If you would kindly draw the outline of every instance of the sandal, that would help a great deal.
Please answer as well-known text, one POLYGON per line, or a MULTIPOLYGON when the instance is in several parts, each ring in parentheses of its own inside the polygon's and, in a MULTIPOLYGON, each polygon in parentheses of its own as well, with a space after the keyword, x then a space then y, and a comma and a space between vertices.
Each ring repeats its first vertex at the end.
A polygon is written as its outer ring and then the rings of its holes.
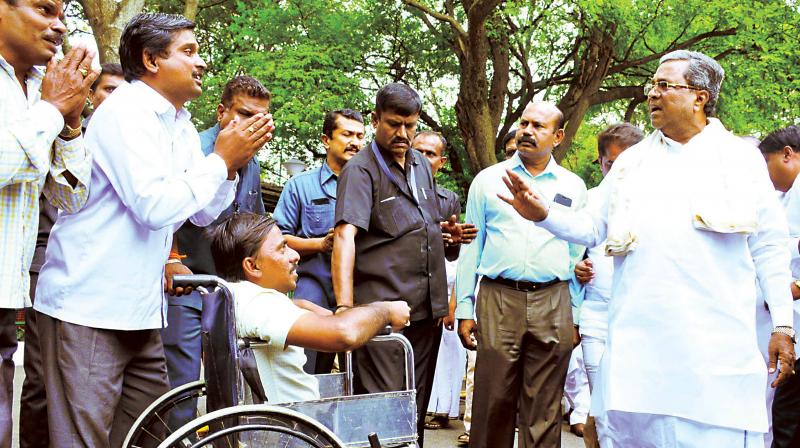
POLYGON ((425 422, 424 427, 426 429, 432 430, 436 430, 450 427, 449 426, 448 416, 440 416, 434 415, 429 421, 425 422))
POLYGON ((466 432, 457 437, 457 443, 460 445, 468 445, 469 443, 469 433, 466 432))

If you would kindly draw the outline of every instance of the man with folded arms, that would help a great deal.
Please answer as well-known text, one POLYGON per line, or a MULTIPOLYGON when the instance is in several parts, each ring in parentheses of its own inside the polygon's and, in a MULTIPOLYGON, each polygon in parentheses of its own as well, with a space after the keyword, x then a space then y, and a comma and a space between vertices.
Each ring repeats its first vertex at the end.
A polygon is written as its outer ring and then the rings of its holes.
POLYGON ((231 124, 220 132, 213 153, 205 157, 200 148, 200 139, 183 105, 200 95, 205 66, 193 33, 194 24, 182 17, 162 14, 138 14, 127 24, 120 42, 120 58, 126 80, 94 114, 85 141, 93 156, 91 195, 79 213, 61 215, 53 228, 37 288, 37 310, 45 378, 51 446, 119 447, 133 421, 154 400, 168 390, 164 351, 159 332, 166 324, 167 303, 163 288, 164 267, 175 231, 187 218, 199 226, 209 224, 232 202, 237 181, 237 172, 270 137, 273 129, 271 116, 260 114, 231 124))
POLYGON ((785 383, 794 372, 790 255, 785 243, 789 231, 762 157, 748 143, 728 132, 713 115, 725 71, 717 62, 702 53, 680 50, 665 55, 646 90, 651 121, 656 131, 621 154, 600 187, 597 208, 575 213, 558 208, 511 171, 506 183, 513 196, 502 196, 525 218, 567 240, 593 247, 607 238, 605 253, 616 258, 610 304, 608 338, 593 396, 593 414, 606 413, 612 447, 702 447, 763 446, 763 434, 767 429, 764 388, 767 372, 781 368, 773 387, 785 383), (774 327, 769 346, 770 363, 766 369, 758 348, 754 312, 758 284, 770 309, 774 327))

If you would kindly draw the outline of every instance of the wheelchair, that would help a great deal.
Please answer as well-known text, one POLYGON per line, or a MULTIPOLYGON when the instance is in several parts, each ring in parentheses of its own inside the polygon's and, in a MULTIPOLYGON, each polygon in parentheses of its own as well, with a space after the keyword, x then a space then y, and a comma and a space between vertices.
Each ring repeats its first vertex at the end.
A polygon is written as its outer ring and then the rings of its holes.
POLYGON ((235 308, 232 294, 222 279, 207 275, 174 276, 173 283, 176 287, 193 287, 203 295, 203 310, 201 320, 203 353, 204 379, 174 389, 153 402, 135 421, 123 444, 124 448, 152 447, 165 448, 238 447, 256 447, 317 448, 414 446, 417 438, 413 350, 408 340, 402 335, 389 332, 375 336, 369 343, 398 343, 404 354, 404 390, 353 396, 352 353, 346 353, 340 373, 317 375, 320 391, 320 400, 270 405, 260 382, 252 350, 264 342, 237 337, 235 327, 235 308), (197 417, 179 427, 171 423, 171 417, 177 410, 191 408, 197 417))

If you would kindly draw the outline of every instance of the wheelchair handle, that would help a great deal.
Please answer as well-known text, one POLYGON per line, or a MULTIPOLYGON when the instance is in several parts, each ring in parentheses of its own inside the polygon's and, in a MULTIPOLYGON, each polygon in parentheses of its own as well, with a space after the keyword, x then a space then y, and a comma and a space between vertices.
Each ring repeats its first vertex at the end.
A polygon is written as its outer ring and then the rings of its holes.
POLYGON ((211 275, 175 275, 172 280, 174 288, 181 287, 185 288, 188 287, 196 288, 200 287, 213 288, 219 285, 220 281, 218 277, 211 275))

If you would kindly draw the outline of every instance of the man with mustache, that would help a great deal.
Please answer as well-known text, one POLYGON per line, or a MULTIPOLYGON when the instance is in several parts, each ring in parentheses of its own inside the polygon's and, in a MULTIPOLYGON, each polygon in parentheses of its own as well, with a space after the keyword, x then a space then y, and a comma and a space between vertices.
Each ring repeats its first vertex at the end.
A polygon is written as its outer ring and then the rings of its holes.
MULTIPOLYGON (((422 107, 419 95, 405 84, 392 83, 381 88, 376 96, 376 107, 371 117, 376 139, 346 164, 338 183, 332 263, 333 286, 337 302, 336 313, 358 305, 382 300, 407 302, 411 308, 409 325, 403 332, 413 346, 416 378, 419 446, 423 445, 425 412, 429 400, 441 333, 437 320, 447 315, 447 297, 440 209, 430 163, 416 150, 410 148, 422 107)), ((375 392, 402 389, 403 357, 395 347, 368 345, 353 354, 357 372, 356 393, 375 392)))
MULTIPOLYGON (((162 330, 161 335, 164 344, 170 388, 175 388, 200 378, 202 352, 201 329, 202 299, 199 292, 172 289, 172 276, 178 274, 217 274, 211 252, 210 243, 202 227, 194 224, 190 221, 183 224, 174 236, 172 249, 165 266, 165 287, 169 293, 167 318, 169 326, 162 330)), ((201 149, 206 156, 213 153, 222 129, 227 128, 232 122, 246 120, 258 114, 269 114, 272 93, 253 77, 242 75, 234 77, 225 85, 220 102, 217 107, 217 124, 199 134, 201 149)), ((233 201, 210 226, 215 226, 235 212, 265 213, 261 190, 260 164, 254 155, 248 162, 237 171, 239 179, 233 201)), ((195 417, 196 401, 191 399, 170 414, 171 427, 180 427, 195 417)))
POLYGON ((69 213, 79 210, 87 199, 91 165, 90 153, 86 151, 81 133, 80 116, 91 85, 98 75, 90 67, 95 54, 79 45, 67 53, 63 60, 57 61, 55 56, 66 32, 62 0, 1 0, 0 5, 0 205, 0 286, 0 377, 0 447, 10 447, 12 436, 12 398, 14 367, 12 356, 17 348, 15 319, 16 309, 31 306, 29 269, 36 245, 40 197, 44 194, 47 202, 69 213))
POLYGON ((593 414, 606 415, 612 447, 761 447, 768 423, 763 391, 768 372, 781 371, 771 387, 784 385, 794 373, 794 337, 788 226, 763 159, 751 144, 727 131, 714 115, 725 72, 717 61, 699 52, 680 50, 663 55, 651 82, 645 88, 654 132, 621 154, 601 184, 596 204, 584 211, 574 212, 559 208, 512 171, 505 182, 513 197, 502 196, 521 216, 567 240, 592 247, 606 239, 605 254, 616 257, 608 314, 608 335, 593 398, 593 414), (769 342, 769 364, 766 369, 759 350, 754 315, 758 286, 769 308, 774 327, 769 342))
POLYGON ((525 109, 516 132, 516 153, 509 159, 482 171, 475 177, 468 194, 466 221, 475 225, 479 231, 475 241, 463 250, 459 262, 456 285, 457 306, 456 317, 459 321, 459 334, 465 348, 476 350, 472 335, 476 333, 477 353, 470 439, 470 446, 500 448, 513 446, 515 422, 519 424, 519 446, 524 447, 560 447, 560 402, 575 337, 567 282, 584 249, 529 223, 496 196, 504 188, 500 180, 507 169, 518 173, 561 208, 575 210, 583 207, 587 198, 587 191, 583 181, 576 175, 559 166, 552 156, 552 150, 563 140, 563 114, 553 103, 532 101, 525 109), (477 299, 475 293, 478 276, 483 276, 477 299))
MULTIPOLYGON (((273 215, 281 230, 285 234, 289 246, 300 254, 297 286, 294 297, 302 298, 332 311, 336 305, 330 270, 337 183, 343 166, 364 147, 365 129, 361 113, 350 109, 341 109, 327 112, 323 122, 321 141, 326 150, 326 158, 321 166, 296 175, 285 184, 273 215)), ((312 374, 326 374, 332 371, 335 354, 306 349, 307 362, 304 367, 305 371, 312 374)))
POLYGON ((233 201, 239 171, 272 136, 272 117, 259 113, 246 120, 234 121, 221 131, 211 154, 205 156, 184 104, 200 95, 205 68, 193 31, 194 23, 180 16, 150 13, 136 15, 126 26, 120 41, 120 59, 126 79, 94 114, 86 135, 86 145, 93 155, 91 194, 80 212, 60 214, 52 230, 44 264, 39 275, 36 305, 45 378, 51 446, 119 447, 134 420, 150 403, 168 390, 166 364, 160 330, 166 326, 167 302, 164 290, 164 263, 171 249, 173 232, 187 219, 200 226, 209 224, 233 201))

